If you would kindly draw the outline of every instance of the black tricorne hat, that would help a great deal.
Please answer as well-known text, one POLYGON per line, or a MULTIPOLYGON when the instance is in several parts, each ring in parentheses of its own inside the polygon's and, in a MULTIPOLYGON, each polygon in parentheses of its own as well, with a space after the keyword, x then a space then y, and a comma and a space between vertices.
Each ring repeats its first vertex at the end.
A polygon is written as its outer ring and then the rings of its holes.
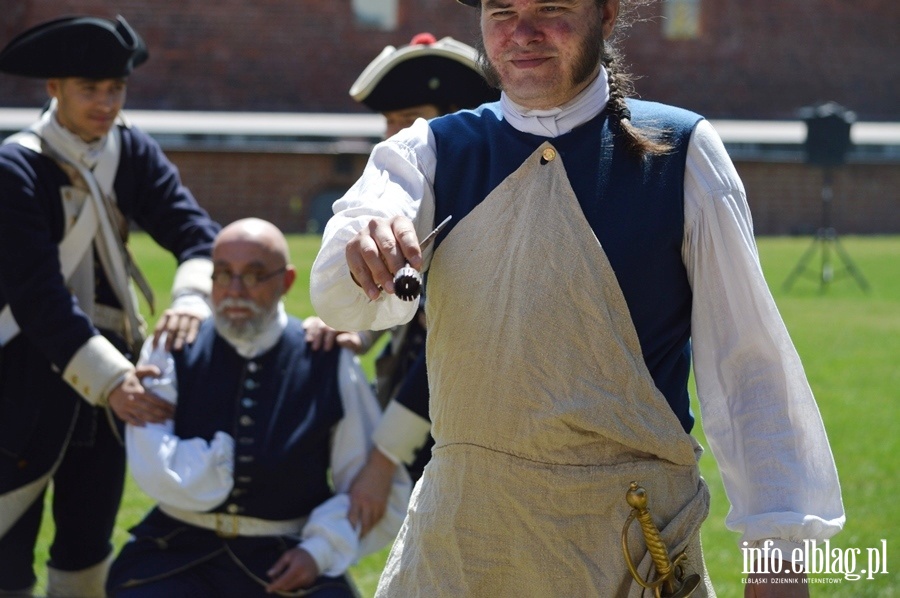
POLYGON ((134 68, 146 61, 149 55, 144 41, 120 15, 114 20, 89 16, 75 16, 56 19, 36 26, 22 33, 9 42, 0 53, 0 72, 16 75, 39 78, 78 77, 93 79, 119 78, 128 76, 134 68))
POLYGON ((432 34, 422 33, 414 37, 409 45, 398 48, 387 46, 366 68, 351 87, 349 94, 375 112, 400 110, 426 104, 459 109, 473 108, 483 103, 498 100, 500 92, 485 82, 477 62, 477 53, 475 49, 450 37, 435 40, 432 34))
POLYGON ((467 5, 471 7, 476 7, 480 4, 480 0, 456 0, 460 3, 467 5))

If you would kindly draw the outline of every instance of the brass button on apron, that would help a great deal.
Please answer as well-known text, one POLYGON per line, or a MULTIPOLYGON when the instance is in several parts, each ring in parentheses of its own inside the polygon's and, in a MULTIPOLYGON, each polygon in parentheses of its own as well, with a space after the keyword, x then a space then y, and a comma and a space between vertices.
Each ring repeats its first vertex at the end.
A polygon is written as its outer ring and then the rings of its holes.
POLYGON ((557 154, 553 148, 548 148, 543 149, 542 155, 543 159, 548 162, 554 160, 557 154))

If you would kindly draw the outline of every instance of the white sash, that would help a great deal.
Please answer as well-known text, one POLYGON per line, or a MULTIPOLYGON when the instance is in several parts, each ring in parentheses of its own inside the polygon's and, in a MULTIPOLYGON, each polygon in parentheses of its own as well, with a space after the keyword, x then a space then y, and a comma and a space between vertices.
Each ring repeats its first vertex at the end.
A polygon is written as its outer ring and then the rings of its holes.
POLYGON ((95 237, 97 243, 99 256, 112 288, 119 302, 127 315, 125 335, 127 341, 133 347, 139 346, 143 339, 142 334, 143 322, 138 312, 135 296, 129 284, 130 269, 128 262, 127 251, 121 238, 113 227, 105 197, 97 180, 89 169, 75 161, 65 160, 70 166, 74 167, 89 188, 92 202, 98 214, 103 214, 108 217, 98 218, 99 232, 95 237))

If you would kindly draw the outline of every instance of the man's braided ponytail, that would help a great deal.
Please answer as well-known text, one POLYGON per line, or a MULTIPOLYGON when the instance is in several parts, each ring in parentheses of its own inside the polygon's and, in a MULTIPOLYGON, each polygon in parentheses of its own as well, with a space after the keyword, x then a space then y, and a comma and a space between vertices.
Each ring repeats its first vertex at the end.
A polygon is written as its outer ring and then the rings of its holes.
MULTIPOLYGON (((648 155, 664 154, 672 150, 672 146, 663 139, 660 131, 655 129, 637 128, 632 124, 630 111, 625 100, 634 93, 632 78, 625 70, 622 64, 621 57, 613 42, 615 36, 602 44, 601 60, 607 71, 609 90, 608 112, 614 121, 615 135, 624 140, 629 154, 637 158, 642 158, 648 155)), ((627 28, 631 23, 636 5, 648 2, 639 0, 623 0, 618 20, 617 29, 627 28)), ((602 7, 606 0, 597 0, 598 7, 602 7)))

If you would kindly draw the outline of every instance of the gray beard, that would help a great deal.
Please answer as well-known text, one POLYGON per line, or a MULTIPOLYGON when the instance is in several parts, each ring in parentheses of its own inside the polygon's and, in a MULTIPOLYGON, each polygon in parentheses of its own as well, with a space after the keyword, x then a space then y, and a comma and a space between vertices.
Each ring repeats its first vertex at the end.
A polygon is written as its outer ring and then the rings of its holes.
POLYGON ((219 335, 233 345, 241 345, 251 343, 260 337, 277 316, 277 302, 270 308, 266 310, 249 301, 237 299, 224 299, 216 308, 214 315, 214 325, 219 335), (239 320, 233 320, 224 315, 219 311, 229 306, 240 306, 250 308, 253 314, 250 318, 239 320))

